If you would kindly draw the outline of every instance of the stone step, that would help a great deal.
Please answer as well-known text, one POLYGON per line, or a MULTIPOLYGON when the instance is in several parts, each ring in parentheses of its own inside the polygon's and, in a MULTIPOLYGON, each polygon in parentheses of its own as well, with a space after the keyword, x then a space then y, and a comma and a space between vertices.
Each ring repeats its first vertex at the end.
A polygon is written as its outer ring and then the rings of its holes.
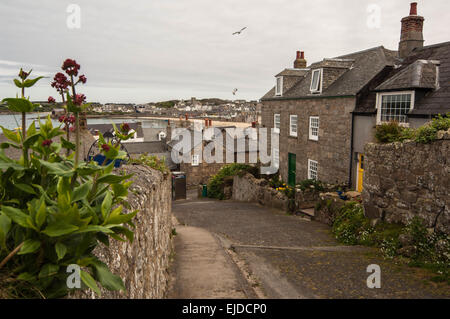
POLYGON ((314 217, 314 208, 310 208, 308 209, 302 209, 296 212, 296 215, 304 217, 310 220, 312 220, 314 217))

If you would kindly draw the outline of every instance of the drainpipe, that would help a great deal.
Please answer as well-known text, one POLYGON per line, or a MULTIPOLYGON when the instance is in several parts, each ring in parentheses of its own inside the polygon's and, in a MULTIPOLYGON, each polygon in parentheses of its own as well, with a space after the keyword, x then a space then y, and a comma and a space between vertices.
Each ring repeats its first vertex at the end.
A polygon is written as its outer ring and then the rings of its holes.
POLYGON ((348 186, 351 190, 352 185, 353 161, 354 141, 353 143, 354 137, 354 112, 351 112, 352 117, 351 120, 351 143, 350 152, 349 175, 348 186))

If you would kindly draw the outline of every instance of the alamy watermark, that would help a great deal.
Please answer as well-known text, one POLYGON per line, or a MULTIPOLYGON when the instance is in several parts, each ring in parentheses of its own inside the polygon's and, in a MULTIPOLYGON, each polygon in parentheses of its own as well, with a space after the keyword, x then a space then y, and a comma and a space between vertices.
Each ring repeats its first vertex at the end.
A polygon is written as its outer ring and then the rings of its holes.
POLYGON ((174 128, 171 133, 171 143, 173 143, 171 154, 171 159, 175 164, 186 163, 225 163, 229 164, 233 163, 252 164, 261 163, 261 174, 274 174, 278 171, 279 163, 279 158, 275 156, 276 152, 279 148, 279 134, 272 129, 262 128, 232 128, 220 129, 216 127, 210 127, 202 131, 183 128, 174 128))
POLYGON ((370 29, 379 29, 381 26, 381 7, 377 4, 369 4, 367 8, 367 12, 369 15, 367 19, 367 27, 370 29))
POLYGON ((77 289, 81 288, 81 273, 80 275, 81 270, 79 265, 75 264, 71 264, 67 266, 66 272, 70 274, 66 280, 66 284, 69 289, 73 289, 77 288, 77 289))
POLYGON ((379 288, 377 289, 381 288, 381 269, 379 265, 375 264, 372 264, 368 266, 366 271, 372 274, 368 276, 367 281, 367 287, 370 289, 379 288))
POLYGON ((75 4, 71 4, 66 8, 66 12, 70 15, 67 16, 66 22, 67 28, 72 29, 80 29, 81 27, 81 8, 79 5, 75 4))

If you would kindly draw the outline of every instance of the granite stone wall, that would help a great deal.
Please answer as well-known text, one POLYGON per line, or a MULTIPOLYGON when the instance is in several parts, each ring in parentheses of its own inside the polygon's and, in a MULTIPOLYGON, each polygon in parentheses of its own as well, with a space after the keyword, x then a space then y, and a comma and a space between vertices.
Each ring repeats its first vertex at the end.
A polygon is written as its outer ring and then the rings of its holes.
MULTIPOLYGON (((110 240, 110 246, 108 247, 102 245, 96 248, 95 253, 99 258, 109 266, 111 271, 122 278, 126 287, 126 292, 113 292, 103 289, 101 298, 116 299, 142 299, 158 299, 164 297, 168 286, 169 276, 168 272, 172 243, 171 239, 172 227, 171 198, 171 181, 170 174, 164 175, 160 172, 142 165, 130 165, 123 168, 129 174, 135 174, 132 178, 134 182, 130 188, 129 202, 131 211, 138 209, 140 211, 132 221, 136 225, 133 243, 110 240)), ((74 293, 70 298, 85 298, 92 299, 99 298, 92 291, 74 293)))
POLYGON ((233 182, 232 197, 233 200, 243 202, 255 202, 267 207, 283 210, 287 212, 289 209, 289 199, 283 194, 270 187, 265 179, 257 179, 251 174, 248 173, 243 176, 234 176, 233 182))
POLYGON ((288 153, 296 154, 296 181, 299 182, 308 178, 308 159, 318 161, 318 179, 324 182, 335 184, 349 182, 350 164, 350 155, 352 118, 351 114, 355 104, 355 98, 351 97, 342 98, 317 98, 294 100, 263 101, 262 110, 262 126, 268 128, 274 128, 274 114, 281 114, 280 145, 280 173, 283 180, 288 180, 288 153), (309 140, 309 116, 320 116, 319 141, 309 140), (290 115, 298 115, 298 137, 289 137, 289 127, 290 115))
POLYGON ((363 201, 366 215, 373 219, 382 219, 389 222, 408 223, 415 215, 425 220, 427 227, 450 234, 450 131, 446 132, 439 132, 439 140, 429 144, 420 144, 413 142, 386 144, 367 144, 365 148, 366 164, 364 179, 363 201))

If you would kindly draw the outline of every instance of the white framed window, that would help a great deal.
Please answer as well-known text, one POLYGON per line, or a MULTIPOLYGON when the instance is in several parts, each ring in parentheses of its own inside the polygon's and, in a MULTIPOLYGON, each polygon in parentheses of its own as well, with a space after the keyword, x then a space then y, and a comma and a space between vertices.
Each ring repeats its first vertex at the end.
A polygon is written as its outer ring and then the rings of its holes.
POLYGON ((318 178, 318 162, 313 160, 308 159, 308 179, 313 180, 317 180, 318 178))
POLYGON ((283 76, 282 78, 281 76, 276 78, 276 86, 275 95, 277 96, 281 96, 283 91, 283 76))
POLYGON ((276 133, 280 133, 281 121, 281 115, 279 114, 274 114, 274 132, 276 133))
POLYGON ((319 137, 319 124, 320 126, 319 117, 317 116, 311 116, 309 119, 309 139, 311 140, 318 141, 319 137))
POLYGON ((290 115, 290 128, 289 133, 290 131, 290 136, 295 137, 297 137, 297 126, 298 120, 297 115, 290 115))
POLYGON ((192 166, 199 166, 199 155, 192 155, 192 166))
POLYGON ((377 124, 380 124, 388 122, 397 122, 403 125, 408 125, 408 114, 414 107, 415 91, 406 91, 402 92, 378 93, 377 96, 377 124))
POLYGON ((312 71, 311 82, 311 84, 310 89, 311 93, 321 93, 322 89, 322 85, 323 75, 322 69, 316 69, 312 71))

